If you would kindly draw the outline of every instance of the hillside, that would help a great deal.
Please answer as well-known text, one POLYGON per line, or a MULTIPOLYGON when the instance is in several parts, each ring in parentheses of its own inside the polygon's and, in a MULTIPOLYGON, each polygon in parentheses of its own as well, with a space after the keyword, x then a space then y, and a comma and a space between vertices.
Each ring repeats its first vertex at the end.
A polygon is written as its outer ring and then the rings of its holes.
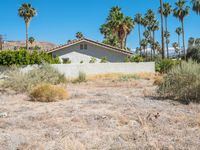
MULTIPOLYGON (((3 44, 3 48, 4 50, 9 49, 13 49, 23 47, 25 47, 25 42, 23 41, 7 41, 3 44)), ((36 41, 32 44, 29 43, 29 47, 34 47, 36 46, 41 47, 42 50, 45 50, 50 49, 57 46, 55 45, 57 44, 55 44, 48 42, 40 41, 36 41)))

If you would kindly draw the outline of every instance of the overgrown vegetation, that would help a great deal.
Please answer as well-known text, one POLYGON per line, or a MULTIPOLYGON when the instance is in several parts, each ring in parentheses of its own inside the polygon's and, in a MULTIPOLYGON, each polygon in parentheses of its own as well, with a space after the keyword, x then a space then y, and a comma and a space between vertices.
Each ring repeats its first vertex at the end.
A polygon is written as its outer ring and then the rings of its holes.
POLYGON ((173 68, 172 67, 181 63, 180 61, 169 59, 162 59, 164 60, 160 60, 156 62, 156 71, 162 73, 167 73, 169 71, 171 71, 169 70, 173 68))
POLYGON ((42 51, 35 51, 31 52, 23 49, 19 50, 15 50, 17 51, 10 50, 0 51, 0 65, 4 65, 8 66, 15 65, 27 65, 38 64, 42 64, 44 62, 51 64, 58 64, 60 63, 59 58, 52 58, 52 56, 42 51))
POLYGON ((194 39, 195 38, 190 38, 188 42, 188 48, 187 59, 193 59, 193 60, 198 62, 199 64, 200 62, 200 38, 194 39))
POLYGON ((52 102, 65 99, 69 98, 69 95, 67 90, 61 86, 48 84, 44 83, 46 84, 40 84, 35 87, 31 90, 30 95, 33 101, 46 102, 52 102))
POLYGON ((102 57, 100 63, 107 63, 108 61, 107 57, 102 57))
POLYGON ((22 71, 22 69, 15 67, 14 67, 9 71, 6 74, 7 77, 4 82, 3 85, 5 88, 9 88, 14 90, 18 92, 28 92, 34 87, 38 85, 38 84, 45 83, 56 85, 58 84, 65 83, 66 81, 65 76, 49 65, 48 64, 44 64, 40 66, 36 66, 34 69, 30 70, 27 67, 27 70, 22 71))
POLYGON ((164 78, 163 82, 160 86, 159 88, 159 92, 161 95, 162 96, 171 98, 177 100, 183 101, 188 103, 193 101, 194 102, 200 102, 200 65, 196 62, 194 62, 190 60, 189 62, 183 62, 179 65, 175 66, 169 71, 167 75, 164 76, 164 78))
POLYGON ((96 61, 97 61, 95 57, 92 57, 90 61, 88 62, 91 63, 96 63, 96 61))
POLYGON ((137 75, 135 74, 134 74, 123 74, 125 75, 121 75, 119 78, 120 81, 124 81, 137 80, 141 78, 137 75))
POLYGON ((144 58, 138 55, 137 55, 130 57, 126 57, 125 60, 125 62, 144 62, 144 58))

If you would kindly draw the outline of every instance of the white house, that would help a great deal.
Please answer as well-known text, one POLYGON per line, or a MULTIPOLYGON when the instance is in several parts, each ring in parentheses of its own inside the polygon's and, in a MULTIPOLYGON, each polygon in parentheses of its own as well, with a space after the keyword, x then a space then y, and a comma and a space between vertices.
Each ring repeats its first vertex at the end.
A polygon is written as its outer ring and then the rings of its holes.
POLYGON ((72 64, 73 63, 78 63, 82 62, 85 63, 89 63, 92 59, 95 60, 97 61, 95 62, 100 62, 102 58, 106 58, 108 62, 124 62, 124 61, 126 57, 129 57, 134 54, 133 53, 129 51, 128 51, 118 48, 108 45, 91 40, 89 39, 84 38, 76 40, 67 43, 67 44, 53 48, 53 49, 47 51, 50 55, 51 53, 53 57, 59 57, 62 61, 66 61, 70 60, 72 64))

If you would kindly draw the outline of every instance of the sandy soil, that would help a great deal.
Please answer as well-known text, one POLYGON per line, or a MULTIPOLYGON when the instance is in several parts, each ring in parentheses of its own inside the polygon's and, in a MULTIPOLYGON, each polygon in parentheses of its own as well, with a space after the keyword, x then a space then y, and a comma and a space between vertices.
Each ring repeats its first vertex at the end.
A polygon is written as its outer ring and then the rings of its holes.
POLYGON ((200 106, 195 104, 185 105, 169 100, 161 101, 154 98, 146 97, 154 92, 156 87, 148 80, 139 80, 122 82, 116 81, 91 81, 86 83, 76 84, 69 84, 68 89, 71 94, 71 98, 69 100, 52 103, 39 103, 29 101, 28 96, 11 92, 5 92, 1 91, 0 98, 0 111, 8 114, 0 118, 0 149, 3 150, 54 150, 86 150, 109 150, 158 149, 170 150, 177 149, 185 149, 196 150, 200 148, 200 106))

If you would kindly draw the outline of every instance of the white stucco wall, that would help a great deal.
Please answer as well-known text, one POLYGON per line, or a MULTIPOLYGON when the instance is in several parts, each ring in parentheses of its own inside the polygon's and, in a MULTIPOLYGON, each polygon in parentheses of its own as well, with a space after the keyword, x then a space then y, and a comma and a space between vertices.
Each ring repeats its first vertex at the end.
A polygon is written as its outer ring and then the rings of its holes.
POLYGON ((78 77, 80 71, 86 74, 87 75, 108 74, 106 73, 118 73, 131 74, 144 72, 153 73, 155 72, 155 63, 153 62, 147 62, 143 63, 104 63, 86 64, 64 64, 52 65, 53 67, 57 69, 62 73, 64 73, 66 77, 73 78, 78 77))
POLYGON ((82 61, 85 63, 89 63, 92 57, 96 58, 97 62, 101 62, 100 61, 102 57, 106 57, 107 58, 109 62, 124 62, 125 58, 127 55, 122 53, 113 51, 99 46, 96 46, 87 42, 82 42, 75 45, 53 52, 52 53, 53 56, 58 56, 61 60, 64 58, 69 58, 72 62, 73 63, 79 63, 82 61), (80 44, 87 44, 87 50, 83 49, 84 50, 80 50, 80 44))

